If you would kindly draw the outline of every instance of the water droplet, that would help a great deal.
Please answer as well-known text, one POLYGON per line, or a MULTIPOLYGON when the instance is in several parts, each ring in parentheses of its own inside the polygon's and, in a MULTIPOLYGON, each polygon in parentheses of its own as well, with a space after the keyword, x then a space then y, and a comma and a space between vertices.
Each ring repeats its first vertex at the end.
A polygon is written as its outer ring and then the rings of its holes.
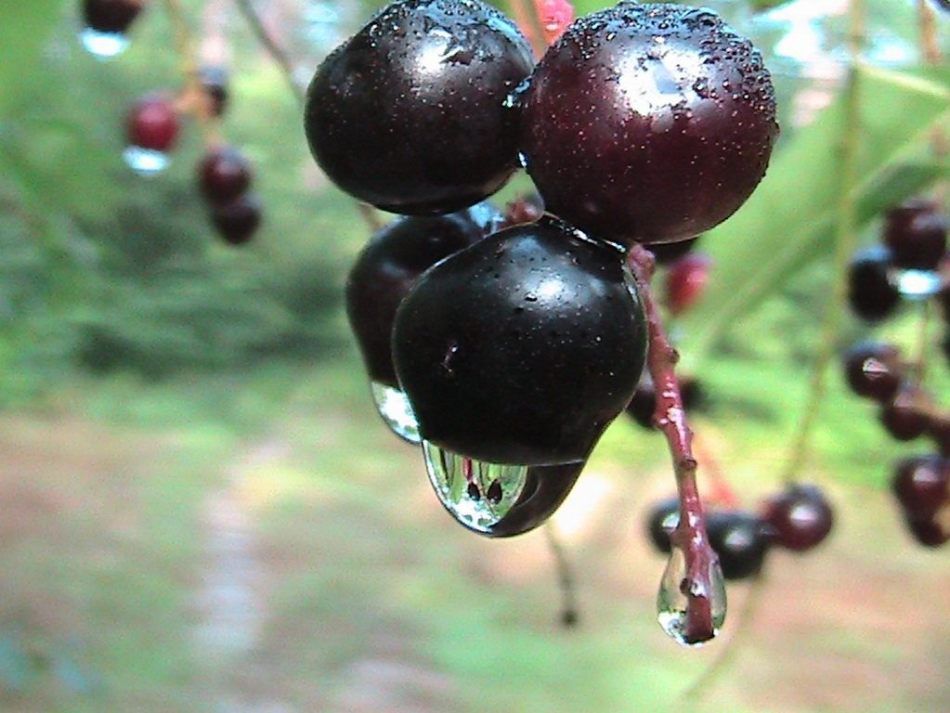
POLYGON ((127 36, 121 33, 103 33, 88 27, 80 31, 79 38, 84 48, 96 58, 105 60, 110 59, 124 52, 128 47, 130 42, 127 36))
POLYGON ((663 629, 673 639, 684 646, 699 646, 717 635, 724 622, 726 614, 726 593, 724 580, 718 561, 713 564, 709 573, 712 591, 699 591, 699 583, 692 583, 692 592, 687 577, 687 565, 684 551, 674 546, 662 578, 657 598, 658 621, 663 629), (691 598, 707 601, 711 611, 712 631, 702 634, 702 639, 697 639, 688 629, 687 610, 691 598))
POLYGON ((384 421, 394 433, 408 442, 416 444, 421 441, 418 429, 418 424, 410 403, 404 392, 391 386, 377 382, 371 382, 371 393, 378 411, 384 421))
POLYGON ((438 447, 428 441, 422 440, 423 448, 428 475, 437 495, 445 508, 463 525, 478 532, 487 533, 507 514, 518 500, 527 480, 528 466, 489 463, 468 458, 438 447))
POLYGON ((137 173, 143 176, 152 176, 164 170, 169 165, 170 160, 167 154, 163 152, 144 148, 137 146, 128 146, 123 153, 123 158, 128 166, 137 173))
POLYGON ((906 269, 904 270, 897 270, 890 276, 891 280, 897 287, 902 296, 913 301, 922 301, 928 299, 939 292, 942 286, 941 275, 935 271, 914 269, 906 269))

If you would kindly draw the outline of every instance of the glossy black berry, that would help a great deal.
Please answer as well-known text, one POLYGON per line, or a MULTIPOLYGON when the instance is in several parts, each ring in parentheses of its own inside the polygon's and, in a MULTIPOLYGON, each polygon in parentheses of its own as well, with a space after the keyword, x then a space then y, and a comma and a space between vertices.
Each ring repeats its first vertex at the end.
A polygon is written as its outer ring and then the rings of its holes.
POLYGON ((409 214, 433 214, 453 211, 473 204, 494 193, 517 167, 517 113, 505 98, 529 75, 533 62, 530 47, 513 23, 497 10, 477 0, 406 0, 386 6, 371 22, 329 56, 318 69, 308 90, 305 117, 306 134, 315 160, 341 189, 364 201, 390 211, 409 214))
POLYGON ((903 371, 900 361, 900 352, 893 344, 867 341, 856 344, 847 351, 844 357, 845 376, 850 387, 855 394, 884 403, 890 401, 896 396, 903 378, 903 371))
POLYGON ((423 275, 397 311, 392 351, 397 375, 417 417, 421 435, 439 447, 470 458, 493 463, 531 465, 558 464, 585 460, 606 426, 622 411, 632 396, 645 362, 646 332, 643 311, 633 286, 626 281, 621 252, 609 245, 594 242, 547 215, 538 222, 506 229, 437 264, 423 275))
POLYGON ((738 511, 718 511, 707 514, 707 531, 711 546, 718 555, 723 574, 726 579, 733 580, 745 579, 756 575, 760 572, 771 543, 771 534, 769 526, 757 516, 750 513, 738 511))
POLYGON ((892 314, 900 302, 900 293, 888 276, 888 270, 892 266, 890 250, 880 246, 873 246, 858 253, 849 265, 848 278, 848 297, 850 307, 856 315, 867 321, 878 321, 892 314))
POLYGON ((772 527, 775 544, 794 551, 805 551, 811 549, 821 543, 831 531, 834 522, 833 511, 827 499, 818 487, 811 485, 792 485, 766 503, 763 519, 772 527))
POLYGON ((376 233, 360 254, 349 274, 346 289, 346 304, 349 321, 358 342, 370 380, 399 389, 392 361, 391 348, 392 331, 396 310, 421 273, 440 260, 473 244, 494 230, 502 217, 485 202, 474 207, 443 216, 399 218, 376 233))
POLYGON ((937 455, 922 455, 902 459, 896 467, 892 483, 892 488, 895 496, 909 518, 920 520, 932 518, 948 499, 948 482, 950 482, 950 461, 937 455))
POLYGON ((881 420, 888 433, 895 439, 901 441, 910 441, 926 433, 931 423, 931 419, 928 408, 930 404, 928 396, 919 388, 906 385, 901 387, 893 401, 883 406, 881 413, 881 420))
POLYGON ((647 523, 647 528, 651 543, 661 553, 671 553, 671 536, 679 521, 680 506, 678 498, 672 496, 657 503, 650 510, 647 523))
POLYGON ((947 237, 948 227, 947 218, 936 202, 922 199, 915 199, 889 211, 886 215, 883 238, 886 245, 890 248, 894 265, 903 268, 926 270, 936 270, 947 248, 947 237))
POLYGON ((132 23, 143 9, 143 0, 83 0, 83 19, 87 26, 98 32, 113 34, 126 32, 132 23))
POLYGON ((594 235, 620 242, 668 242, 691 238, 723 221, 743 203, 763 177, 778 131, 772 82, 759 53, 711 12, 668 4, 624 4, 577 19, 549 49, 533 73, 524 100, 522 147, 527 169, 550 211, 594 235))
POLYGON ((248 242, 257 230, 262 220, 262 213, 260 201, 254 193, 245 193, 230 202, 213 206, 210 214, 212 222, 218 232, 225 241, 233 245, 239 245, 248 242))
POLYGON ((223 204, 233 200, 248 190, 252 179, 252 171, 249 163, 240 151, 231 147, 219 147, 208 152, 202 160, 198 168, 199 186, 206 199, 213 203, 223 204))

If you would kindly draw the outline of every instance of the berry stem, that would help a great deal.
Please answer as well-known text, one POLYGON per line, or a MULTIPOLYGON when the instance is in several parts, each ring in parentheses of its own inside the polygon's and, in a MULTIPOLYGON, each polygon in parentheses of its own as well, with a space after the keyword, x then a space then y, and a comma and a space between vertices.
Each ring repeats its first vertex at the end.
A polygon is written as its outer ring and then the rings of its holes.
POLYGON ((221 143, 211 109, 211 100, 202 86, 197 64, 192 33, 187 20, 185 11, 180 0, 165 0, 165 6, 173 31, 175 49, 179 57, 181 72, 184 78, 185 88, 177 102, 179 110, 189 112, 197 118, 203 132, 206 146, 212 146, 221 143))
POLYGON ((281 71, 290 90, 297 102, 302 105, 305 100, 304 91, 295 79, 292 63, 288 55, 270 34, 250 0, 235 0, 235 4, 257 39, 281 71))
POLYGON ((668 339, 663 326, 658 305, 649 286, 656 260, 642 245, 636 244, 629 250, 627 261, 640 295, 646 317, 649 339, 647 365, 655 386, 656 398, 654 422, 667 439, 673 462, 680 502, 679 523, 671 536, 672 545, 683 552, 686 560, 686 574, 680 589, 687 596, 685 638, 687 643, 697 643, 711 639, 716 635, 710 598, 704 594, 715 590, 711 574, 716 568, 717 556, 709 544, 703 508, 696 481, 697 461, 692 452, 692 432, 689 428, 675 371, 679 355, 668 339))
POLYGON ((560 621, 566 627, 574 626, 578 619, 578 608, 576 597, 575 577, 573 569, 566 555, 563 544, 553 524, 549 521, 543 527, 546 543, 554 561, 561 599, 561 606, 560 621))
POLYGON ((540 59, 544 54, 547 48, 541 23, 540 16, 536 11, 535 7, 529 7, 528 0, 509 0, 509 5, 516 24, 531 46, 536 59, 540 59))

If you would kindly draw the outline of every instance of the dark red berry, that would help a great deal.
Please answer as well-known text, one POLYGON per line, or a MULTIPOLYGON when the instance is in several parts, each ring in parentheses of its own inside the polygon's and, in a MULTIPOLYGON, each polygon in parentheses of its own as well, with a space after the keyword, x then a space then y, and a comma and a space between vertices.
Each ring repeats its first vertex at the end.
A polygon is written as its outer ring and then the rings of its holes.
POLYGON ((212 116, 218 117, 224 114, 227 107, 229 96, 228 85, 229 81, 228 72, 224 67, 213 65, 206 65, 199 70, 200 82, 210 101, 210 108, 212 116))
POLYGON ((524 101, 522 149, 527 168, 549 210, 596 236, 627 244, 677 241, 691 238, 723 221, 745 201, 764 175, 778 130, 773 85, 759 53, 710 11, 667 4, 623 4, 579 19, 550 47, 534 71, 524 101))
POLYGON ((679 521, 680 505, 677 497, 671 497, 656 503, 650 510, 647 524, 648 534, 653 545, 660 553, 669 553, 671 549, 671 536, 679 521))
POLYGON ((917 387, 904 385, 898 392, 893 401, 883 406, 881 413, 881 421, 890 435, 898 441, 910 441, 924 434, 929 428, 931 421, 929 413, 929 399, 925 393, 917 387))
POLYGON ((787 549, 798 551, 806 551, 820 544, 827 536, 832 528, 834 519, 832 508, 820 489, 812 485, 792 485, 766 503, 763 518, 773 529, 775 543, 787 549))
POLYGON ((143 8, 143 0, 83 0, 83 16, 85 24, 98 32, 113 34, 126 32, 143 8))
POLYGON ((198 171, 200 188, 206 199, 213 203, 226 203, 235 199, 248 190, 252 179, 252 171, 249 163, 242 153, 231 147, 219 147, 208 152, 199 165, 198 171))
POLYGON ((592 241, 547 214, 537 222, 503 230, 444 260, 423 274, 397 311, 393 340, 393 356, 399 381, 417 416, 421 435, 439 447, 465 457, 498 464, 547 465, 585 460, 607 425, 625 408, 637 386, 645 360, 646 334, 644 315, 636 292, 625 278, 622 253, 613 246, 592 241))
POLYGON ((485 203, 445 216, 400 218, 384 227, 375 234, 360 254, 349 274, 346 289, 346 304, 349 321, 358 342, 370 380, 399 389, 391 354, 392 329, 397 308, 421 274, 438 261, 473 244, 494 230, 501 218, 497 211, 485 203))
POLYGON ((699 236, 690 239, 669 243, 653 243, 648 246, 648 250, 653 254, 657 264, 662 265, 673 263, 686 255, 698 245, 699 236))
POLYGON ((900 361, 900 351, 893 345, 885 343, 868 341, 859 343, 851 347, 844 356, 845 375, 848 383, 855 394, 884 403, 892 400, 896 395, 902 382, 903 372, 900 361))
POLYGON ((948 499, 948 482, 950 482, 950 461, 935 455, 924 455, 905 458, 898 462, 892 483, 892 490, 908 517, 918 520, 931 519, 948 499))
POLYGON ((707 285, 712 264, 712 259, 707 255, 700 253, 691 253, 679 259, 670 266, 666 276, 666 305, 672 315, 678 315, 690 308, 698 301, 707 285))
POLYGON ((158 95, 149 95, 136 102, 129 113, 126 124, 128 141, 130 145, 154 151, 167 152, 174 146, 179 130, 179 120, 173 104, 168 98, 158 95))
POLYGON ((718 555, 724 577, 729 580, 745 579, 756 575, 760 572, 771 543, 771 532, 769 526, 754 514, 738 511, 719 511, 708 513, 706 523, 710 544, 718 555))
POLYGON ((849 290, 848 294, 850 307, 856 315, 868 321, 878 321, 892 314, 900 302, 900 292, 891 282, 888 276, 888 271, 892 264, 890 250, 880 246, 874 246, 858 253, 849 266, 848 278, 849 290))
POLYGON ((538 194, 534 193, 533 194, 522 196, 507 204, 505 211, 504 222, 502 227, 509 227, 521 224, 535 222, 544 214, 544 206, 543 201, 538 194))
POLYGON ((930 519, 919 520, 904 518, 909 531, 916 541, 923 546, 934 548, 942 546, 950 540, 950 530, 945 530, 938 521, 930 519))
POLYGON ((947 248, 947 239, 948 225, 946 216, 935 202, 922 199, 915 199, 891 210, 886 214, 883 239, 886 245, 890 248, 894 265, 907 269, 936 270, 947 248))
POLYGON ((227 203, 213 206, 211 210, 211 219, 217 231, 226 242, 235 245, 239 245, 248 242, 260 225, 262 217, 260 201, 253 193, 244 193, 234 200, 227 203))
POLYGON ((505 98, 529 75, 533 64, 531 49, 514 24, 494 8, 477 0, 405 0, 388 5, 366 26, 334 52, 319 67, 308 90, 305 117, 306 134, 316 162, 341 189, 366 202, 394 212, 410 214, 446 213, 477 203, 497 190, 517 167, 517 112, 505 98))

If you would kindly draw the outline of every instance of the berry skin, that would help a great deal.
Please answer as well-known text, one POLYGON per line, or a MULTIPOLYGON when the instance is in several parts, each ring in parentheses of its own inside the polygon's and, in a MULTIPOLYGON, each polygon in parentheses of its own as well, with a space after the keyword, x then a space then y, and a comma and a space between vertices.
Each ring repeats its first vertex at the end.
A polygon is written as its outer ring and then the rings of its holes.
POLYGON ((885 244, 890 248, 894 265, 903 268, 925 270, 936 270, 947 248, 947 236, 948 228, 947 219, 936 203, 926 200, 916 199, 890 210, 886 215, 883 239, 885 244))
POLYGON ((832 530, 834 520, 832 508, 819 488, 812 485, 794 485, 767 501, 763 518, 774 531, 774 543, 782 547, 795 551, 805 551, 813 548, 822 542, 832 530))
POLYGON ((655 243, 648 246, 648 250, 652 253, 658 265, 666 265, 674 263, 692 251, 698 243, 700 235, 693 238, 671 243, 655 243))
POLYGON ((546 202, 548 210, 596 236, 624 244, 670 242, 691 238, 725 220, 748 198, 765 173, 777 131, 773 85, 759 53, 711 12, 667 4, 624 4, 576 20, 538 63, 523 99, 522 148, 528 172, 546 202))
POLYGON ((651 542, 659 553, 671 553, 671 535, 678 524, 680 507, 678 498, 672 497, 658 502, 651 508, 648 520, 648 532, 651 542))
POLYGON ((99 33, 118 34, 125 33, 143 9, 143 0, 84 0, 83 7, 83 18, 86 25, 99 33))
POLYGON ((391 353, 392 330, 397 308, 422 273, 438 261, 473 244, 491 232, 502 218, 489 204, 483 203, 445 216, 400 218, 379 230, 359 255, 349 275, 346 288, 346 306, 350 325, 357 338, 370 380, 399 389, 391 353))
POLYGON ((771 532, 769 526, 754 514, 738 511, 708 513, 707 522, 707 531, 711 546, 718 555, 724 577, 728 580, 739 580, 753 577, 760 572, 766 555, 771 545, 771 532))
POLYGON ((234 200, 227 203, 213 206, 211 212, 211 220, 217 231, 226 242, 233 245, 240 245, 249 241, 260 225, 262 217, 260 201, 253 193, 244 193, 234 200))
POLYGON ((159 152, 167 152, 173 148, 179 132, 179 121, 174 106, 167 98, 159 95, 150 95, 141 99, 132 107, 126 122, 127 138, 130 145, 159 152))
POLYGON ((199 165, 198 172, 200 189, 207 200, 213 203, 222 204, 232 201, 247 191, 251 184, 252 174, 249 162, 239 151, 231 147, 219 147, 208 152, 199 165))
POLYGON ((944 459, 934 454, 903 458, 897 465, 892 483, 892 490, 907 516, 914 520, 926 520, 932 518, 948 499, 948 481, 950 481, 950 460, 944 459))
POLYGON ((950 531, 944 530, 940 523, 935 520, 928 519, 922 520, 918 520, 907 518, 905 521, 909 531, 915 540, 920 544, 926 547, 936 548, 941 546, 950 540, 950 531))
POLYGON ((614 247, 592 241, 549 215, 538 222, 502 230, 441 262, 423 275, 397 310, 393 341, 393 356, 399 381, 412 404, 423 438, 444 449, 472 459, 499 464, 546 465, 584 461, 608 424, 622 411, 633 395, 644 365, 647 336, 644 316, 635 288, 626 282, 621 252, 614 247))
POLYGON ((851 347, 844 356, 845 375, 848 383, 855 394, 883 403, 889 402, 897 395, 903 376, 900 361, 900 352, 894 345, 869 341, 859 343, 851 347))
POLYGON ((666 305, 673 316, 681 314, 694 305, 700 298, 708 283, 712 260, 709 256, 701 253, 691 253, 671 264, 666 276, 666 305))
POLYGON ((904 385, 898 392, 893 401, 882 408, 881 415, 881 421, 890 435, 898 441, 908 441, 916 439, 927 431, 931 423, 931 418, 928 412, 929 398, 922 390, 916 387, 904 385))
POLYGON ((849 267, 848 278, 849 291, 848 296, 850 307, 856 315, 867 321, 878 321, 892 314, 900 303, 900 292, 890 281, 887 273, 892 264, 890 250, 880 246, 873 246, 858 253, 853 259, 849 267))
POLYGON ((405 0, 389 5, 351 39, 337 49, 320 65, 308 89, 304 128, 316 162, 341 189, 384 210, 407 214, 434 214, 450 212, 477 203, 501 187, 517 166, 517 112, 505 99, 529 75, 533 62, 530 47, 512 22, 495 9, 477 0, 405 0))

